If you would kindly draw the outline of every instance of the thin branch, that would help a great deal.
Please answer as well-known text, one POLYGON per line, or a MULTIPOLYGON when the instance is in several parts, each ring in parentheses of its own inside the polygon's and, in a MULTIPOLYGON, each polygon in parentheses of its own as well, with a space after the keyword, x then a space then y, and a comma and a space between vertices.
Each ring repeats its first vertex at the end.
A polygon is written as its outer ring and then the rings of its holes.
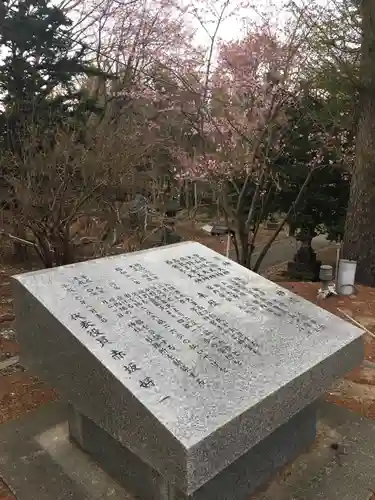
POLYGON ((259 255, 253 268, 253 272, 258 272, 260 266, 265 256, 273 243, 289 219, 290 215, 296 208, 301 200, 304 193, 311 179, 313 174, 317 168, 309 170, 309 171, 304 181, 296 198, 290 207, 288 211, 280 223, 277 229, 269 240, 263 248, 259 255))
POLYGON ((0 230, 0 236, 3 236, 8 238, 12 240, 34 248, 38 247, 37 246, 35 242, 32 242, 16 236, 3 230, 0 230))

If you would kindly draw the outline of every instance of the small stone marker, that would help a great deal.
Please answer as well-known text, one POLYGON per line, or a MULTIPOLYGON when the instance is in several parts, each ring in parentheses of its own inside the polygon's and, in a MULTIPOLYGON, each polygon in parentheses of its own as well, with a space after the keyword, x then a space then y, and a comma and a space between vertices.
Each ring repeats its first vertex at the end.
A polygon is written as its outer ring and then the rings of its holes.
MULTIPOLYGON (((190 242, 15 276, 14 287, 17 332, 21 347, 21 359, 50 383, 73 405, 75 411, 107 433, 180 492, 174 496, 170 493, 151 492, 149 498, 203 498, 199 492, 222 475, 227 468, 255 449, 259 452, 265 439, 269 449, 271 437, 294 420, 301 430, 297 438, 302 440, 301 418, 311 428, 311 418, 297 416, 312 403, 329 387, 332 381, 360 363, 363 356, 362 331, 355 327, 198 243, 190 242)), ((252 490, 235 492, 235 474, 228 499, 245 498, 252 490)), ((270 456, 266 478, 275 466, 270 456)), ((216 491, 216 498, 228 498, 221 495, 216 491)), ((205 498, 211 498, 208 489, 205 498)))

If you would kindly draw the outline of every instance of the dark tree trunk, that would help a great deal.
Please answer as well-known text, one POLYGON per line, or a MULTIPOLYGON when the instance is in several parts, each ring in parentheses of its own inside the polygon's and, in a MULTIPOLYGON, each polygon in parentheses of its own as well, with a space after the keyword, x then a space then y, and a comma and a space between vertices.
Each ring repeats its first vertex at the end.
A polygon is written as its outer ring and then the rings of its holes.
POLYGON ((358 126, 356 142, 356 154, 354 170, 351 183, 350 197, 345 230, 343 253, 344 258, 358 260, 356 282, 375 287, 375 0, 362 0, 361 5, 362 27, 361 66, 361 81, 358 126))
POLYGON ((251 253, 251 248, 248 241, 249 235, 246 229, 244 220, 241 218, 238 219, 235 225, 234 234, 235 243, 236 241, 235 247, 237 255, 237 262, 245 267, 250 267, 251 253))

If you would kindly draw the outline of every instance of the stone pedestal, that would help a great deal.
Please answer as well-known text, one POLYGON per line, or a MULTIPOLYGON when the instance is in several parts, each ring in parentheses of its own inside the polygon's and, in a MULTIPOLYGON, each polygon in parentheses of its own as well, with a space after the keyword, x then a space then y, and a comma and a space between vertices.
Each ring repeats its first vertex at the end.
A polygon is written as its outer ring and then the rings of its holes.
POLYGON ((278 469, 294 459, 300 454, 307 450, 314 440, 316 433, 316 412, 315 405, 310 405, 295 416, 225 469, 217 474, 214 478, 190 495, 186 494, 175 487, 164 477, 149 465, 144 462, 128 449, 122 445, 90 419, 82 415, 70 405, 69 428, 70 438, 86 452, 110 475, 122 485, 130 493, 141 500, 248 500, 250 495, 274 476, 278 469))
POLYGON ((314 416, 306 408, 324 394, 334 381, 359 364, 363 358, 363 343, 361 330, 194 241, 179 244, 20 275, 14 278, 14 300, 17 333, 21 348, 22 363, 57 390, 82 415, 71 419, 72 434, 85 450, 126 483, 144 500, 238 500, 245 499, 281 466, 301 452, 313 438, 314 416))

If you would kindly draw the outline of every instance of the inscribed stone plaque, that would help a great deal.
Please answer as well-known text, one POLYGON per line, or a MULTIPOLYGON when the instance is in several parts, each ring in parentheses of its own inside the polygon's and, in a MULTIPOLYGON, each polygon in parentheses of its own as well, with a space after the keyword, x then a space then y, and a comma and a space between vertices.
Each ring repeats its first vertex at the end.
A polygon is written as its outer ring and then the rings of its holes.
POLYGON ((63 393, 77 408, 186 492, 191 493, 314 400, 338 377, 360 362, 363 352, 362 331, 198 243, 189 242, 170 246, 15 276, 15 302, 18 334, 26 361, 63 393))

